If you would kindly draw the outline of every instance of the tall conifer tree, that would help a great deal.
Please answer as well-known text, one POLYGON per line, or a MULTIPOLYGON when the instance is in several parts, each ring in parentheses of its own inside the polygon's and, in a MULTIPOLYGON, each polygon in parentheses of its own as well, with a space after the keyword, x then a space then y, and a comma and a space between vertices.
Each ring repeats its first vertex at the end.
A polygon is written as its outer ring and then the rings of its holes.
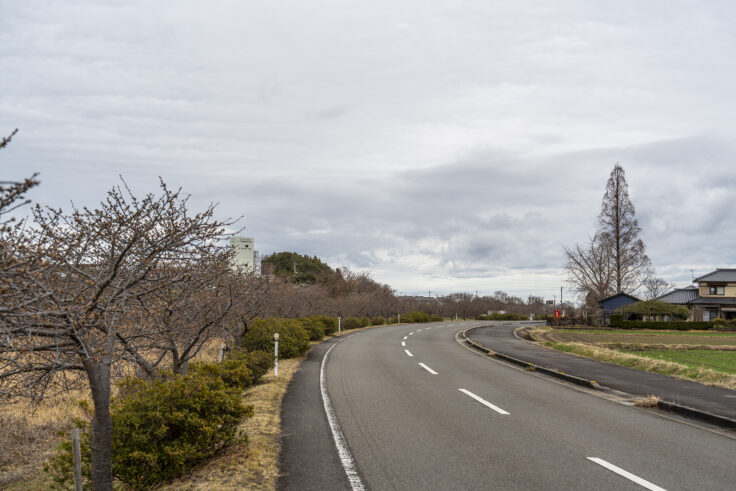
POLYGON ((601 241, 608 250, 611 260, 616 292, 635 292, 652 273, 651 262, 646 253, 646 247, 639 236, 641 229, 635 216, 635 209, 630 199, 624 169, 617 163, 612 171, 608 180, 599 215, 601 241))

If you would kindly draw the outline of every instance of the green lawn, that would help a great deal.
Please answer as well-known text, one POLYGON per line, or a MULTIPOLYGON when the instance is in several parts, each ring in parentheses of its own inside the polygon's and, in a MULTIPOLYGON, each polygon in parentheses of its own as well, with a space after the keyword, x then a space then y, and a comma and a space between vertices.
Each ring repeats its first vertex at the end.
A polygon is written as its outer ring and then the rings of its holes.
POLYGON ((645 357, 673 362, 697 368, 709 368, 713 370, 734 374, 736 374, 736 351, 706 350, 649 350, 645 351, 627 351, 625 352, 645 357))
POLYGON ((623 329, 615 329, 597 330, 593 329, 567 330, 560 329, 555 332, 559 332, 601 334, 625 334, 648 335, 676 335, 695 336, 718 337, 732 337, 736 336, 736 332, 716 331, 690 331, 668 330, 645 330, 623 329))

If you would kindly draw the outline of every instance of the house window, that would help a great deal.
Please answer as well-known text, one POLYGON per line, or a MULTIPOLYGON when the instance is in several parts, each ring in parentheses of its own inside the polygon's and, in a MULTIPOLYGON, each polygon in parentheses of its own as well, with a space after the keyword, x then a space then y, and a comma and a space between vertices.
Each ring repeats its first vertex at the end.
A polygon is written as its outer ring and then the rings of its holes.
POLYGON ((709 294, 712 295, 724 295, 725 293, 725 287, 723 286, 710 286, 709 289, 709 294))
POLYGON ((705 310, 703 314, 703 321, 711 321, 717 318, 718 313, 717 310, 705 310))

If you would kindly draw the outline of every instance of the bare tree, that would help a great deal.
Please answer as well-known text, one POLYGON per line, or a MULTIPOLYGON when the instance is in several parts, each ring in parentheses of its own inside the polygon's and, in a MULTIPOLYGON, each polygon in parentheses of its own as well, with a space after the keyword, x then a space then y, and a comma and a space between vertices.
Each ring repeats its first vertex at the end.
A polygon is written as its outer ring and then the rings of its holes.
POLYGON ((599 219, 601 227, 600 234, 601 243, 610 250, 613 264, 613 274, 615 293, 625 292, 633 293, 641 287, 645 279, 651 275, 651 262, 647 255, 645 246, 639 235, 641 230, 635 217, 635 209, 630 200, 624 169, 617 163, 614 167, 607 182, 606 191, 603 197, 599 219))
POLYGON ((596 235, 590 239, 588 244, 576 244, 574 248, 564 248, 565 260, 564 268, 567 274, 567 281, 576 292, 588 303, 596 303, 614 292, 615 273, 614 266, 607 244, 602 241, 600 235, 596 235))
POLYGON ((136 319, 132 324, 141 328, 137 334, 131 329, 127 337, 121 341, 125 349, 149 376, 155 376, 155 369, 162 361, 170 359, 173 373, 180 374, 185 363, 197 355, 209 341, 224 334, 224 326, 232 322, 237 300, 243 291, 243 271, 231 267, 232 250, 213 244, 201 245, 198 260, 185 265, 173 264, 159 268, 168 279, 159 279, 161 286, 145 296, 136 296, 128 315, 136 319))
POLYGON ((645 299, 649 300, 657 298, 676 286, 661 278, 652 275, 645 279, 643 283, 645 290, 645 299))
POLYGON ((10 395, 22 395, 41 399, 52 388, 69 380, 63 376, 71 372, 85 375, 90 388, 95 410, 92 425, 92 485, 95 490, 112 490, 111 453, 112 425, 110 411, 111 373, 117 362, 124 360, 139 362, 144 355, 134 341, 139 339, 141 327, 131 322, 130 312, 139 301, 184 280, 185 265, 195 264, 202 249, 221 236, 224 223, 214 220, 214 206, 192 216, 187 209, 187 195, 171 190, 162 181, 160 195, 147 194, 143 199, 136 198, 125 185, 113 188, 97 209, 73 208, 70 213, 37 206, 34 211, 33 248, 15 252, 29 258, 42 258, 43 269, 29 270, 15 295, 17 299, 29 299, 10 315, 3 318, 0 349, 0 391, 10 395), (182 274, 172 274, 175 266, 182 274))

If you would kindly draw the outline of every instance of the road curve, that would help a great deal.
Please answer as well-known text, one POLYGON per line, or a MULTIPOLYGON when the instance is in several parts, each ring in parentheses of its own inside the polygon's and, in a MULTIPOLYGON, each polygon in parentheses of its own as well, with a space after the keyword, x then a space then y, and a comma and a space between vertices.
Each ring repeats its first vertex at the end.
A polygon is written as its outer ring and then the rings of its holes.
MULTIPOLYGON (((366 489, 633 489, 732 489, 736 476, 731 464, 736 450, 736 440, 659 416, 654 413, 611 402, 473 353, 456 342, 454 333, 481 323, 440 323, 371 329, 345 339, 333 348, 325 368, 326 388, 339 425, 366 489)), ((346 477, 336 478, 336 452, 321 404, 305 403, 299 407, 303 423, 296 425, 289 397, 296 384, 287 393, 282 414, 286 430, 282 460, 292 461, 292 466, 282 467, 279 489, 351 489, 346 477), (300 456, 292 451, 296 448, 312 465, 296 466, 300 456), (321 472, 332 476, 326 488, 321 472), (321 453, 326 468, 318 467, 321 453), (331 445, 332 461, 327 450, 331 445)), ((302 375, 314 389, 318 386, 308 366, 302 375)))

